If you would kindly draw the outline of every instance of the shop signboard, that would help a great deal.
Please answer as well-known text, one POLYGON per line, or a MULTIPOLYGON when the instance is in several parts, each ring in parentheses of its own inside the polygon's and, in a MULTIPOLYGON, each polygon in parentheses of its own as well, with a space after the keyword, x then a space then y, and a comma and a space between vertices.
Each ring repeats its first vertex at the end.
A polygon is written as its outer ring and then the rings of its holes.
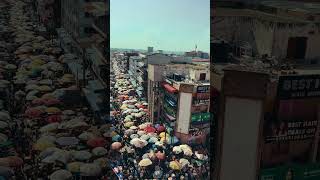
POLYGON ((191 117, 192 124, 193 123, 204 123, 209 121, 210 119, 210 113, 196 113, 198 114, 193 114, 191 117))
POLYGON ((191 108, 192 113, 200 113, 206 111, 208 111, 208 105, 196 105, 192 106, 192 110, 191 108))
POLYGON ((266 169, 262 169, 261 173, 260 174, 260 180, 310 180, 318 180, 320 177, 320 164, 316 163, 314 164, 293 165, 285 166, 281 166, 273 168, 266 169))
POLYGON ((196 93, 195 96, 196 99, 201 100, 209 99, 210 97, 210 93, 196 93))
POLYGON ((309 98, 320 97, 320 75, 303 75, 296 76, 298 75, 294 75, 290 76, 280 76, 279 80, 278 91, 278 98, 281 99, 292 99, 305 98, 309 98))
POLYGON ((209 85, 207 86, 198 86, 197 89, 197 93, 209 93, 210 86, 209 85))

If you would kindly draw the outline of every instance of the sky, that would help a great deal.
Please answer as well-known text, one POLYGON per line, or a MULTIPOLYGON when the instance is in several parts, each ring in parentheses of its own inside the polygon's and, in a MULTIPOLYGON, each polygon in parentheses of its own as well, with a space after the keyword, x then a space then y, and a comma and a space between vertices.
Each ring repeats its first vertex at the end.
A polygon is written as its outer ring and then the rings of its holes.
POLYGON ((196 45, 198 50, 209 52, 210 46, 210 0, 110 0, 110 42, 111 48, 145 49, 149 46, 154 47, 154 50, 175 51, 189 51, 194 50, 196 45))

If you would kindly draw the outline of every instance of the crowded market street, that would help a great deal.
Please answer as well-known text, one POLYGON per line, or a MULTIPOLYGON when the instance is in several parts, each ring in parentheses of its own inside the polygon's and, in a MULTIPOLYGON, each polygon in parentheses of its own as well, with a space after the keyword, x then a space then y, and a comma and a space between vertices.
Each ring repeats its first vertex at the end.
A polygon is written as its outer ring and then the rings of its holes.
POLYGON ((108 125, 96 125, 91 112, 86 103, 72 102, 79 97, 79 89, 76 84, 74 75, 68 73, 68 68, 64 62, 68 57, 59 46, 56 39, 49 39, 41 34, 41 26, 33 20, 30 5, 20 1, 10 0, 12 1, 1 1, 0 34, 1 32, 0 77, 1 104, 0 119, 0 179, 49 179, 54 180, 77 179, 104 179, 104 175, 108 174, 107 166, 108 138, 103 136, 108 130, 108 125))
POLYGON ((112 142, 110 155, 112 155, 111 162, 114 171, 120 179, 209 179, 209 166, 207 150, 201 146, 197 146, 193 148, 189 145, 180 143, 179 139, 174 134, 172 128, 166 127, 162 124, 153 124, 148 121, 148 103, 143 100, 138 98, 135 94, 135 90, 130 82, 127 74, 125 74, 125 67, 114 58, 111 62, 112 67, 111 74, 111 106, 112 110, 110 115, 115 124, 111 129, 112 142))

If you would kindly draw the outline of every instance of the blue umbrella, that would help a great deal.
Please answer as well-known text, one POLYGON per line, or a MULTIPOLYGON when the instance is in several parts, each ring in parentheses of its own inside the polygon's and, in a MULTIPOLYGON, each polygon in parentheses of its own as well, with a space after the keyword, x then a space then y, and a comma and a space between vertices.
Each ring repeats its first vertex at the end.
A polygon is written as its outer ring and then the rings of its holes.
POLYGON ((121 136, 120 135, 116 135, 112 137, 112 141, 115 142, 120 140, 121 136))

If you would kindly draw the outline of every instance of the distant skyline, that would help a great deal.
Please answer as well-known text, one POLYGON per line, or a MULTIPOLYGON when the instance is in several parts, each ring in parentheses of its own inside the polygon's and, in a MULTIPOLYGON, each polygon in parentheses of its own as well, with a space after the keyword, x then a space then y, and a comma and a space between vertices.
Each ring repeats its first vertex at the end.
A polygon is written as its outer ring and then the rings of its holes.
POLYGON ((149 46, 154 47, 154 50, 175 51, 191 51, 195 49, 195 45, 197 45, 197 50, 208 52, 210 51, 210 0, 110 0, 110 42, 111 48, 145 49, 149 46))

